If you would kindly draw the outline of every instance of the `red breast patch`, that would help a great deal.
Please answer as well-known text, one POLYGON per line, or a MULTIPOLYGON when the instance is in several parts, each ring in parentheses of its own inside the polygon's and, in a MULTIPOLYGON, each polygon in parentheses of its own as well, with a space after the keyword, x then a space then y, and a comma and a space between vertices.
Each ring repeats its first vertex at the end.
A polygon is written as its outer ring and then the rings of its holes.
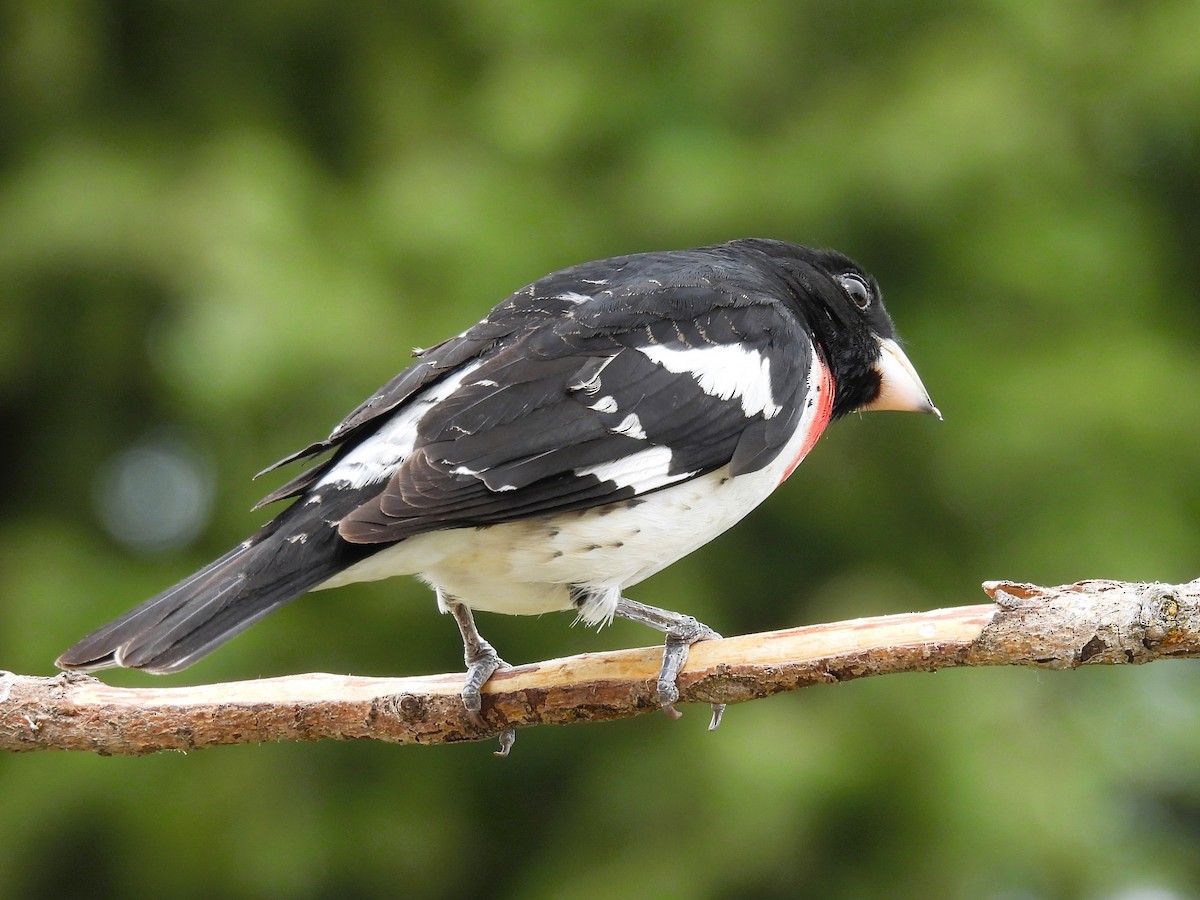
POLYGON ((786 470, 779 483, 783 483, 791 475, 811 450, 828 424, 831 415, 834 398, 834 383, 830 370, 818 357, 813 363, 820 368, 820 380, 818 390, 816 413, 808 425, 804 440, 796 456, 786 470))

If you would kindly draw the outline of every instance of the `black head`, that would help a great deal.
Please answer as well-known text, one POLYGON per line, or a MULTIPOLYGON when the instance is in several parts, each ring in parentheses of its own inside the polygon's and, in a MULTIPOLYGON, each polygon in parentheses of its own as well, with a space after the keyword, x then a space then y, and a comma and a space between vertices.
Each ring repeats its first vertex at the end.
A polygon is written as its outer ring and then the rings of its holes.
POLYGON ((830 367, 836 387, 833 418, 858 410, 894 409, 939 414, 910 362, 898 345, 894 326, 883 304, 877 280, 848 257, 834 250, 815 249, 779 241, 760 239, 733 241, 728 246, 760 258, 765 256, 782 281, 798 311, 809 327, 815 342, 830 367))

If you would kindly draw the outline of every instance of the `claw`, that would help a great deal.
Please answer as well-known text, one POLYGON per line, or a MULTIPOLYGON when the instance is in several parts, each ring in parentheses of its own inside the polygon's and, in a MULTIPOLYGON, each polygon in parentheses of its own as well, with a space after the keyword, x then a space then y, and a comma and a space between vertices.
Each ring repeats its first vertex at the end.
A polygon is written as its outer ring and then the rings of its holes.
POLYGON ((726 708, 726 704, 715 704, 711 704, 712 712, 712 717, 708 728, 709 732, 717 730, 721 723, 726 708))
POLYGON ((667 666, 665 659, 666 651, 664 649, 664 664, 657 683, 657 691, 662 711, 673 720, 678 720, 683 714, 675 708, 674 704, 679 698, 679 692, 674 676, 668 677, 667 666))
POLYGON ((494 755, 498 757, 507 757, 515 741, 515 729, 506 729, 499 734, 498 738, 500 746, 498 750, 494 751, 494 755))

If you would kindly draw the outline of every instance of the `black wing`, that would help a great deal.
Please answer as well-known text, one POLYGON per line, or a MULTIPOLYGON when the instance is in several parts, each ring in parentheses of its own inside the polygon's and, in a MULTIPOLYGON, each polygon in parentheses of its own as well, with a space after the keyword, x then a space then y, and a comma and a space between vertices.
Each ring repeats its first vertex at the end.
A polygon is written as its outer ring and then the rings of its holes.
MULTIPOLYGON (((535 288, 526 298, 507 301, 527 314, 524 332, 488 320, 437 351, 460 359, 457 386, 418 418, 412 451, 389 476, 386 485, 341 522, 340 532, 349 541, 365 543, 390 542, 437 528, 491 524, 536 515, 592 507, 642 494, 730 465, 733 475, 753 471, 773 461, 796 429, 805 399, 813 352, 811 340, 793 311, 771 296, 742 294, 723 282, 702 278, 698 284, 664 286, 656 279, 602 289, 580 280, 548 297, 535 288)), ((337 487, 337 458, 321 479, 337 487)))

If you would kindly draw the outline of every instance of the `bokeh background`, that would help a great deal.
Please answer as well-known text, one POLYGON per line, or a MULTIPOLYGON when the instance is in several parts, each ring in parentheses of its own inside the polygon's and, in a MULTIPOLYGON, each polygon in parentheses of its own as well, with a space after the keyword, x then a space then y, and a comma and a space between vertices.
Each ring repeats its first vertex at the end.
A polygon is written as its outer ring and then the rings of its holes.
MULTIPOLYGON (((696 615, 726 634, 981 601, 981 580, 1188 580, 1199 575, 1200 502, 1195 463, 1200 435, 1200 3, 678 2, 210 3, 5 0, 0 9, 0 408, 6 459, 0 502, 0 669, 50 675, 54 657, 79 636, 225 550, 265 519, 248 507, 281 479, 248 480, 262 466, 319 436, 423 347, 466 327, 509 292, 550 270, 589 258, 758 235, 841 248, 878 276, 912 358, 947 420, 890 414, 849 419, 832 430, 784 489, 731 533, 630 594, 696 615)), ((1188 897, 1200 894, 1200 668, 1181 661, 1130 670, 969 670, 868 680, 733 707, 718 734, 706 734, 707 712, 523 733, 504 762, 485 744, 430 748, 353 745, 265 745, 129 760, 43 753, 0 758, 0 895, 7 897, 583 897, 1188 897)), ((460 640, 421 584, 403 579, 313 596, 280 611, 201 664, 170 679, 117 672, 121 684, 180 684, 311 671, 409 675, 457 669, 460 640)), ((647 631, 621 622, 597 635, 561 617, 481 619, 486 634, 512 662, 656 642, 647 631)))

